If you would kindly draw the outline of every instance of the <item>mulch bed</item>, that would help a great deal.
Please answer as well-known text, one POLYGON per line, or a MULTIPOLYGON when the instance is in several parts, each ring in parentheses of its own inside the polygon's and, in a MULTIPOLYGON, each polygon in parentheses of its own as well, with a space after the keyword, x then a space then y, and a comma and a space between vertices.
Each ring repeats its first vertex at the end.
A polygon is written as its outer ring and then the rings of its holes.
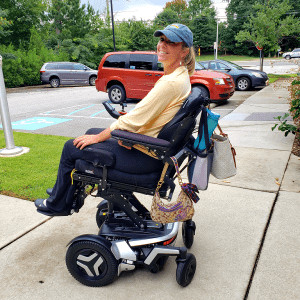
POLYGON ((294 142, 292 148, 292 154, 294 154, 296 156, 300 157, 300 132, 297 132, 295 136, 294 142))

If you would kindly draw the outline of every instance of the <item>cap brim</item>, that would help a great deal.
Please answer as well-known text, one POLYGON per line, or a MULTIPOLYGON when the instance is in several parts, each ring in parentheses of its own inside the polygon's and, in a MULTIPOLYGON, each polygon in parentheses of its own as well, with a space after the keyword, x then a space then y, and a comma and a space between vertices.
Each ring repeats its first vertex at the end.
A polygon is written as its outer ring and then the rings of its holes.
POLYGON ((158 36, 164 35, 172 42, 178 43, 180 42, 184 42, 181 38, 176 35, 176 34, 169 30, 159 30, 154 33, 155 38, 156 37, 160 37, 158 36))

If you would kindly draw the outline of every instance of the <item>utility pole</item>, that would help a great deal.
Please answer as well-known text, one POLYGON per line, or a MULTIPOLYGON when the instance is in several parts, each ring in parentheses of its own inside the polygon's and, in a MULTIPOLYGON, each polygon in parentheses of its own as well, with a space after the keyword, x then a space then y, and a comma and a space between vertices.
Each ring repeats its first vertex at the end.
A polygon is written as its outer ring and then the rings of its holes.
POLYGON ((113 11, 113 7, 112 0, 110 0, 111 6, 111 13, 112 25, 113 41, 114 51, 116 51, 115 40, 114 25, 114 20, 113 11))
POLYGON ((218 18, 217 20, 217 29, 216 36, 215 51, 215 60, 217 60, 218 50, 218 18))

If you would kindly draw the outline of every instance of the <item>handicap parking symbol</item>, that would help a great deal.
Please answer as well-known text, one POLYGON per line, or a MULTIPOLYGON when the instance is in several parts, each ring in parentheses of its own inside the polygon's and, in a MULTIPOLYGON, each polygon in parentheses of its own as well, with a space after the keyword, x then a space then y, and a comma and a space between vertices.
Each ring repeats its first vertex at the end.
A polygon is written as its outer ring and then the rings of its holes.
MULTIPOLYGON (((12 122, 12 129, 25 130, 35 130, 59 124, 65 122, 72 120, 70 119, 55 118, 45 117, 34 117, 32 118, 26 119, 14 122, 12 122)), ((1 124, 0 128, 2 128, 1 124)))

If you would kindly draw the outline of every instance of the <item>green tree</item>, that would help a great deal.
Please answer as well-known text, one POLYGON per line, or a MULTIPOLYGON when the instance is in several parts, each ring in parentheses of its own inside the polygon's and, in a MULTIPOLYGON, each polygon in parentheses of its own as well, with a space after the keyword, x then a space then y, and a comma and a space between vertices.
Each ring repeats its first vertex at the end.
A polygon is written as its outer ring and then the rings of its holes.
POLYGON ((170 8, 165 8, 162 12, 158 14, 154 20, 154 24, 157 28, 161 28, 160 29, 168 25, 173 23, 178 22, 178 16, 175 11, 174 11, 170 8))
POLYGON ((61 39, 78 37, 82 38, 88 32, 93 29, 92 28, 90 20, 92 14, 94 12, 89 5, 87 12, 85 5, 81 5, 80 0, 52 0, 49 10, 49 19, 55 28, 56 35, 62 35, 61 39))
POLYGON ((257 42, 266 51, 276 53, 279 45, 283 37, 294 35, 299 37, 300 29, 300 19, 286 13, 291 10, 288 0, 269 0, 262 4, 258 3, 253 6, 255 13, 251 15, 248 22, 244 26, 244 30, 242 30, 237 34, 236 39, 239 42, 250 41, 254 46, 257 42))
POLYGON ((230 52, 236 54, 246 54, 250 55, 256 52, 256 48, 249 43, 238 44, 235 40, 235 37, 242 28, 243 28, 244 24, 248 19, 253 10, 253 5, 258 0, 230 0, 230 1, 226 9, 227 19, 227 24, 226 28, 220 28, 219 35, 219 39, 224 47, 230 52))
POLYGON ((178 18, 181 19, 185 12, 188 6, 186 1, 184 0, 173 0, 171 1, 166 3, 165 8, 166 9, 170 9, 176 13, 178 18))
POLYGON ((8 30, 9 26, 11 25, 11 21, 8 21, 6 18, 6 13, 8 12, 0 9, 0 37, 4 37, 10 33, 8 30))
POLYGON ((213 10, 214 12, 214 8, 212 6, 212 1, 210 0, 190 0, 188 3, 188 7, 186 11, 187 15, 191 17, 192 19, 198 16, 206 15, 208 14, 208 10, 213 10))
POLYGON ((13 45, 18 47, 21 45, 27 46, 29 42, 32 27, 36 27, 38 28, 42 26, 42 23, 45 17, 44 13, 46 9, 46 6, 43 0, 0 0, 0 9, 7 10, 7 19, 12 21, 10 28, 10 32, 7 37, 3 42, 4 44, 8 44, 12 43, 13 45))

